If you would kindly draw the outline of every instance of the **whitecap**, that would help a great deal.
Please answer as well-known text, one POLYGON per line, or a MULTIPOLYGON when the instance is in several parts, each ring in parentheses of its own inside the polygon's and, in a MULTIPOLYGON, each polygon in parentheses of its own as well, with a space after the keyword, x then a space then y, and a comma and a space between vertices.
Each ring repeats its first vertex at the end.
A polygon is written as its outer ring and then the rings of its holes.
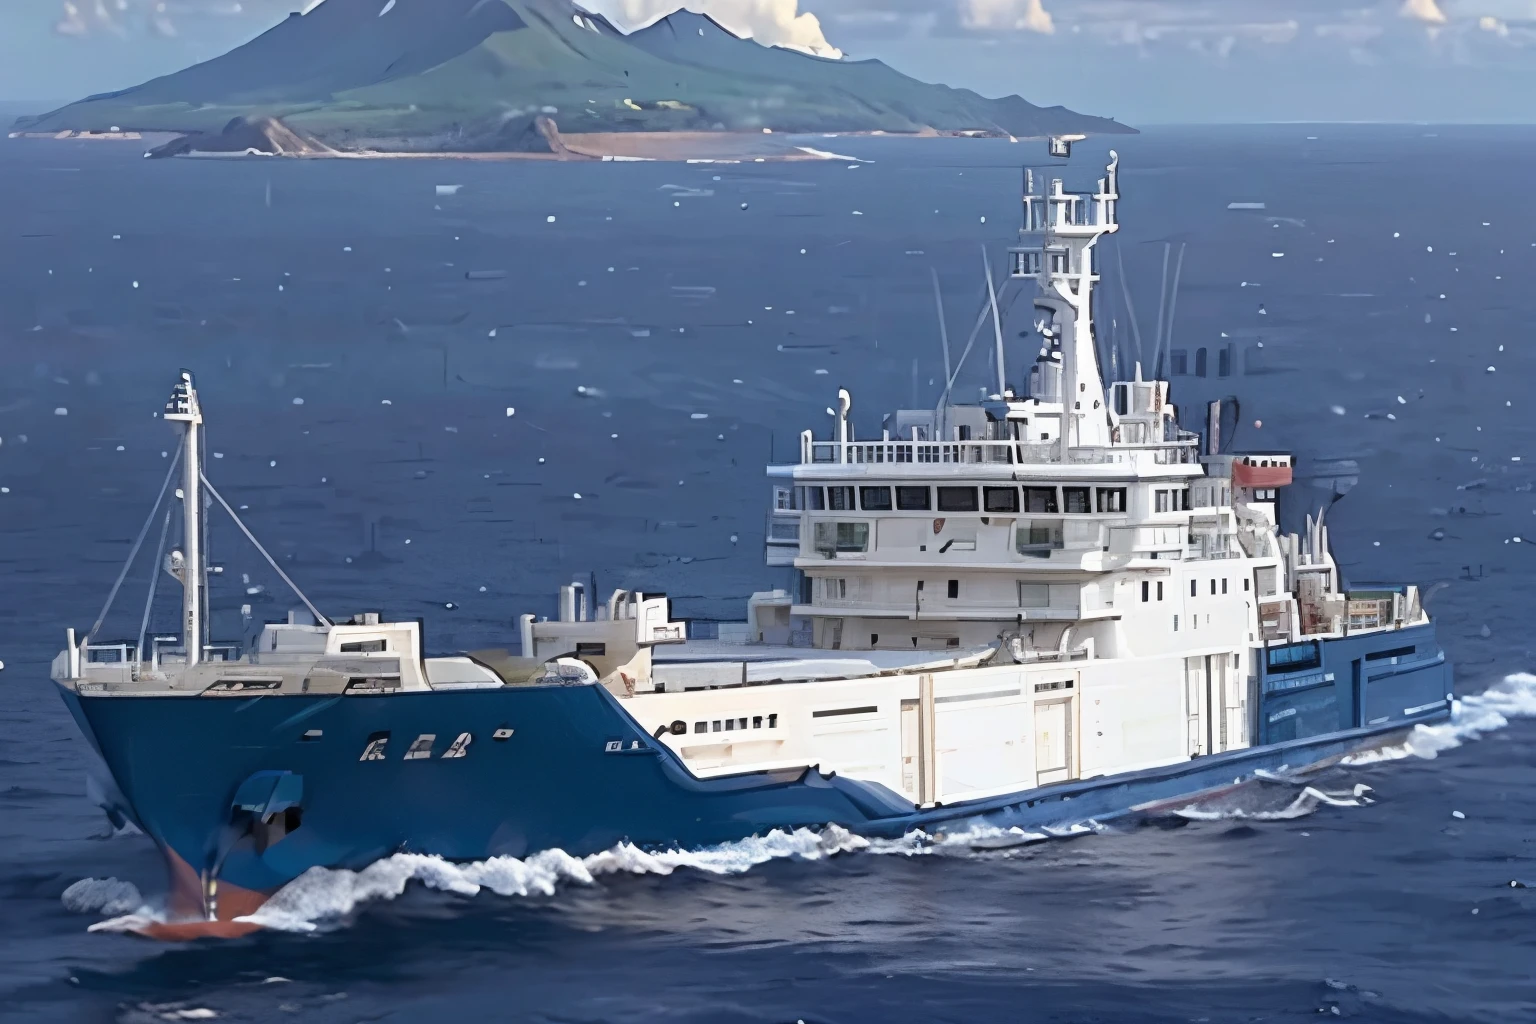
POLYGON ((844 161, 856 165, 860 163, 868 163, 872 161, 839 154, 806 146, 796 146, 797 149, 811 156, 819 159, 844 161))
POLYGON ((1414 757, 1431 759, 1443 752, 1507 726, 1511 718, 1536 717, 1536 674, 1521 672, 1509 675, 1482 694, 1459 698, 1453 702, 1451 720, 1441 723, 1416 726, 1401 744, 1365 751, 1345 758, 1343 764, 1361 765, 1414 757))
POLYGON ((835 825, 818 832, 803 828, 788 832, 774 830, 765 835, 696 850, 645 851, 626 843, 581 859, 556 848, 521 858, 506 856, 459 864, 432 855, 401 853, 380 860, 359 871, 313 867, 280 890, 256 912, 236 920, 284 931, 309 932, 348 914, 364 902, 399 898, 412 880, 437 890, 473 897, 484 888, 503 896, 552 895, 562 883, 591 885, 602 875, 623 873, 668 875, 681 867, 718 875, 738 874, 767 861, 785 858, 813 860, 866 848, 869 842, 835 825))
POLYGON ((1241 805, 1241 797, 1235 805, 1202 805, 1197 802, 1173 811, 1177 816, 1196 821, 1239 820, 1268 821, 1291 820, 1309 815, 1320 806, 1343 807, 1360 807, 1374 802, 1367 796, 1372 787, 1357 783, 1349 792, 1333 793, 1306 785, 1287 806, 1273 810, 1250 809, 1241 805))

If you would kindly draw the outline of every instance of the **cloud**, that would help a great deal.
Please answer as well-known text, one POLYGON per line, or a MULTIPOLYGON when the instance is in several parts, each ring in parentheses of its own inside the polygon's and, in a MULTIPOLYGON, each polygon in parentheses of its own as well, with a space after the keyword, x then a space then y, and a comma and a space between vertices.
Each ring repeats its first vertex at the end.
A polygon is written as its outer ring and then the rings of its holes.
POLYGON ((1442 25, 1447 23, 1449 19, 1438 5, 1437 0, 1404 0, 1400 13, 1402 17, 1432 25, 1442 25))
POLYGON ((1357 47, 1381 38, 1386 31, 1381 25, 1370 22, 1350 22, 1348 23, 1325 23, 1314 26, 1314 34, 1317 38, 1336 40, 1357 47))
POLYGON ((76 5, 66 1, 63 5, 63 15, 59 22, 54 26, 55 33, 68 36, 80 36, 86 34, 89 30, 89 26, 76 5))
POLYGON ((604 15, 620 27, 629 30, 650 24, 684 7, 709 16, 737 35, 752 38, 765 45, 785 47, 829 58, 839 58, 843 53, 827 40, 820 22, 814 13, 798 10, 798 0, 688 0, 684 5, 675 0, 579 0, 580 5, 592 12, 604 15))
POLYGON ((104 32, 127 39, 137 38, 146 34, 173 39, 180 35, 177 24, 172 18, 189 15, 196 17, 238 17, 248 12, 240 0, 63 0, 61 18, 52 29, 60 36, 84 37, 104 32))
POLYGON ((1055 32, 1054 20, 1050 12, 1045 9, 1042 0, 962 0, 961 21, 966 28, 977 29, 1007 29, 1020 30, 1050 35, 1055 32))

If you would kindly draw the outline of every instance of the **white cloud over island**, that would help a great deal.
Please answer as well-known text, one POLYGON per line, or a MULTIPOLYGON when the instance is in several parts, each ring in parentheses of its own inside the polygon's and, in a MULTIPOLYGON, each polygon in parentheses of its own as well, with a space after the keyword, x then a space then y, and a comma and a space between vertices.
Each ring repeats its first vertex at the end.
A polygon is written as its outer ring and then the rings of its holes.
POLYGON ((842 52, 827 39, 817 15, 799 9, 798 0, 688 0, 681 4, 675 0, 580 0, 580 5, 590 12, 604 15, 618 27, 627 31, 648 25, 683 8, 707 15, 738 36, 753 38, 764 45, 779 46, 831 58, 842 57, 842 52))

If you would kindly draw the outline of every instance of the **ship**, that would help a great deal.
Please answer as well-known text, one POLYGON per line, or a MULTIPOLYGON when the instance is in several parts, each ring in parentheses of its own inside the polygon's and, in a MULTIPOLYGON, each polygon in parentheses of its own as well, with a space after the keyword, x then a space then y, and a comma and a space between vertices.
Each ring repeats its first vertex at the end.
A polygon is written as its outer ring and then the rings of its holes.
POLYGON ((1010 368, 996 284, 987 273, 996 388, 968 403, 954 399, 952 369, 935 407, 894 411, 869 435, 856 434, 852 393, 840 390, 831 437, 801 433, 795 462, 771 466, 764 557, 783 586, 750 595, 745 621, 689 630, 663 594, 618 590, 603 600, 585 580, 561 586, 556 617, 521 616, 505 648, 430 655, 422 621, 393 621, 377 610, 330 618, 307 599, 206 477, 203 408, 192 373, 183 371, 163 414, 183 438, 128 565, 160 522, 156 562, 182 589, 179 630, 148 632, 150 599, 137 637, 114 642, 71 628, 51 677, 109 777, 98 795, 115 822, 138 826, 164 854, 170 876, 164 912, 139 928, 159 938, 239 935, 258 927, 263 902, 312 869, 357 869, 401 851, 465 862, 558 849, 579 857, 627 843, 644 850, 699 849, 783 830, 837 828, 868 838, 971 834, 1005 846, 1172 807, 1256 778, 1297 777, 1451 714, 1454 677, 1416 585, 1348 585, 1334 559, 1323 509, 1292 533, 1280 527, 1280 493, 1294 481, 1291 453, 1234 450, 1222 403, 1210 403, 1200 432, 1183 428, 1166 380, 1143 380, 1143 366, 1106 382, 1095 340, 1096 243, 1119 229, 1119 159, 1085 192, 1025 172, 1021 229, 998 280, 1029 293, 1031 363, 1010 368), (232 643, 209 639, 207 518, 222 509, 303 604, 232 643), (181 524, 178 546, 165 551, 173 511, 181 524))

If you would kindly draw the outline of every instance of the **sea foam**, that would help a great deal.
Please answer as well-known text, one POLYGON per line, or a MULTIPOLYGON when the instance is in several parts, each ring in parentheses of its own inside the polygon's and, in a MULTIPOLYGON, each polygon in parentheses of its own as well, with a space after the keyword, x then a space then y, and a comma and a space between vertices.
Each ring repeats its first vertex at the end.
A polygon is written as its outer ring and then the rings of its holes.
POLYGON ((1416 726, 1401 744, 1365 751, 1346 758, 1343 763, 1350 765, 1363 765, 1414 757, 1430 759, 1490 732, 1507 727, 1511 718, 1536 717, 1536 674, 1522 672, 1511 674, 1481 694, 1459 698, 1454 701, 1450 720, 1441 723, 1416 726))
POLYGON ((431 855, 404 853, 383 858, 358 871, 313 867, 279 891, 254 914, 238 919, 277 930, 306 932, 316 930, 320 923, 345 916, 364 902, 400 897, 412 881, 434 889, 471 897, 486 888, 502 896, 552 895, 561 884, 593 884, 599 876, 619 873, 668 875, 681 867, 718 875, 740 874, 762 863, 783 858, 814 860, 868 848, 868 841, 834 825, 819 832, 801 828, 790 832, 775 830, 765 835, 696 850, 645 851, 625 842, 588 857, 576 857, 558 849, 543 851, 522 859, 506 856, 459 864, 431 855))

